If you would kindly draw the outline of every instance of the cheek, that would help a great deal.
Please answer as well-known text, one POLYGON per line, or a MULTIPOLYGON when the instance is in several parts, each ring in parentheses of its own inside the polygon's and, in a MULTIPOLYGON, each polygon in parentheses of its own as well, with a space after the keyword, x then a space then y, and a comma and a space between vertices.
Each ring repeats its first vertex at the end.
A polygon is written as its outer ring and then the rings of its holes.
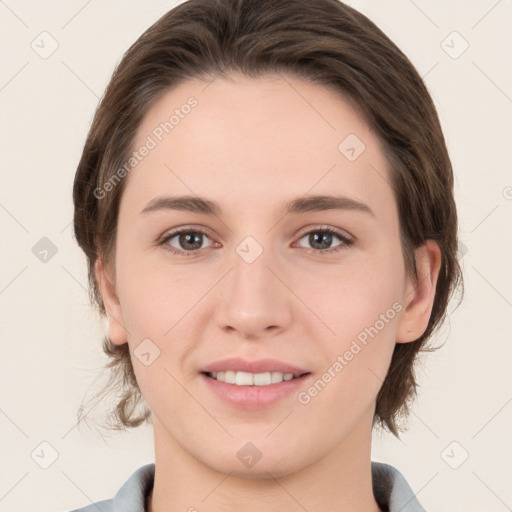
MULTIPOLYGON (((315 312, 322 317, 337 337, 344 339, 354 336, 366 327, 373 324, 396 303, 400 301, 405 279, 403 266, 399 254, 390 254, 386 257, 380 256, 358 256, 347 262, 342 262, 338 265, 317 266, 314 273, 302 276, 294 282, 295 289, 300 290, 300 296, 306 298, 307 305, 315 312)), ((389 314, 396 313, 396 307, 389 314)))
POLYGON ((173 404, 186 403, 187 397, 178 382, 182 382, 186 371, 188 379, 190 370, 186 363, 187 359, 196 348, 195 340, 199 339, 205 324, 197 319, 207 302, 201 303, 213 284, 218 279, 215 274, 210 281, 205 274, 204 280, 198 280, 198 273, 182 265, 177 268, 147 265, 136 269, 136 260, 124 268, 121 302, 125 326, 127 330, 132 362, 137 381, 144 397, 151 409, 156 413, 161 409, 162 396, 173 396, 173 404), (146 352, 150 356, 142 356, 146 352))
POLYGON ((308 332, 307 339, 317 339, 318 348, 323 354, 324 367, 331 372, 344 377, 336 379, 339 384, 346 379, 351 383, 343 392, 356 386, 364 389, 370 386, 377 390, 385 376, 396 341, 396 332, 400 314, 403 309, 401 293, 404 281, 404 269, 399 254, 390 254, 389 257, 367 258, 359 264, 341 267, 335 271, 326 269, 324 275, 318 275, 306 281, 302 293, 309 298, 308 304, 322 321, 327 329, 316 321, 309 322, 304 326, 308 332), (320 337, 318 328, 325 332, 320 337), (323 282, 325 286, 319 286, 319 282, 323 282))
POLYGON ((123 317, 127 331, 132 363, 136 379, 146 402, 155 415, 159 415, 166 412, 173 414, 178 413, 177 404, 187 404, 187 395, 179 384, 183 379, 179 372, 187 355, 193 347, 190 344, 190 338, 194 336, 188 315, 193 315, 194 306, 205 292, 193 286, 189 286, 168 269, 158 269, 146 266, 143 272, 132 267, 126 271, 122 294, 122 303, 123 317), (166 401, 172 395, 172 400, 166 401))
MULTIPOLYGON (((326 334, 318 335, 319 322, 311 322, 306 325, 309 339, 315 340, 316 346, 315 350, 322 355, 322 366, 319 370, 318 377, 310 388, 303 390, 299 403, 312 405, 309 411, 330 411, 324 420, 333 430, 344 424, 347 430, 374 402, 387 373, 396 341, 396 329, 402 306, 400 302, 400 273, 372 272, 359 272, 353 271, 342 275, 343 279, 331 280, 321 294, 313 286, 309 291, 315 294, 316 310, 331 332, 321 328, 326 334)), ((401 268, 397 265, 396 272, 401 268)))
POLYGON ((120 292, 121 304, 126 327, 129 332, 139 335, 148 336, 152 335, 158 339, 165 339, 166 335, 198 302, 208 289, 207 284, 198 280, 196 271, 193 266, 181 265, 173 266, 166 262, 155 264, 148 260, 133 258, 120 268, 119 278, 122 285, 120 292))

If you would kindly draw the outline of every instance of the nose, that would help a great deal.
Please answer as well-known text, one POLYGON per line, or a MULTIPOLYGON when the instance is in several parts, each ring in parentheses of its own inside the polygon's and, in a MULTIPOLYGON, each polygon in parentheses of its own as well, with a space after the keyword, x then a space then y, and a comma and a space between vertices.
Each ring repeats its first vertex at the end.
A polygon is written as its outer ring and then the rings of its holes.
POLYGON ((293 294, 286 285, 286 279, 281 268, 275 261, 271 259, 265 250, 255 261, 249 262, 237 254, 232 259, 233 264, 230 271, 223 281, 217 296, 219 303, 215 310, 217 325, 229 334, 235 334, 239 337, 246 339, 257 339, 270 336, 274 336, 288 328, 292 322, 293 294))

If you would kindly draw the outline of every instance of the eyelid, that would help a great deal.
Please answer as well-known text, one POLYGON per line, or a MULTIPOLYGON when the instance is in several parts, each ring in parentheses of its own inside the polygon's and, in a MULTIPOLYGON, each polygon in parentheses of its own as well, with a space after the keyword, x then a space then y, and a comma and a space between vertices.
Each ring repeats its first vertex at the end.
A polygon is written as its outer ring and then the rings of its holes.
POLYGON ((343 229, 334 227, 330 225, 322 224, 312 225, 302 229, 299 232, 298 237, 301 238, 305 235, 313 231, 328 231, 341 237, 351 241, 351 242, 355 242, 355 237, 345 230, 343 229))
POLYGON ((202 225, 186 225, 173 228, 165 232, 158 239, 159 242, 170 237, 180 234, 184 232, 196 232, 201 233, 206 235, 211 239, 213 238, 212 233, 210 229, 202 225))

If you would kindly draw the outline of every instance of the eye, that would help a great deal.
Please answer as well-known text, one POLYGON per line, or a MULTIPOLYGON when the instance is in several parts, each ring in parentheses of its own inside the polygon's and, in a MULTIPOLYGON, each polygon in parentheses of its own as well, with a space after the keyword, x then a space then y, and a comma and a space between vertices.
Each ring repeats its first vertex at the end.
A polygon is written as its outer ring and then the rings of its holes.
POLYGON ((317 228, 304 234, 299 241, 305 239, 311 246, 311 250, 321 254, 337 252, 353 244, 353 241, 344 234, 333 228, 327 227, 317 228), (340 243, 332 247, 333 239, 337 237, 340 243))
POLYGON ((204 237, 210 239, 208 235, 203 231, 195 229, 186 228, 184 229, 174 231, 165 236, 159 243, 165 246, 166 249, 176 254, 189 256, 190 255, 194 255, 203 248, 204 237), (174 239, 177 239, 173 242, 170 242, 174 239))
MULTIPOLYGON (((199 229, 183 228, 174 231, 164 236, 159 243, 171 252, 178 255, 193 256, 206 247, 203 246, 205 239, 212 240, 205 231, 199 229)), ((337 252, 343 250, 355 242, 343 233, 331 227, 323 227, 312 230, 303 234, 298 242, 300 247, 305 247, 299 242, 304 239, 312 246, 308 250, 322 254, 337 252), (333 247, 332 244, 335 237, 341 242, 333 247)), ((220 244, 213 242, 210 246, 220 246, 220 244)))

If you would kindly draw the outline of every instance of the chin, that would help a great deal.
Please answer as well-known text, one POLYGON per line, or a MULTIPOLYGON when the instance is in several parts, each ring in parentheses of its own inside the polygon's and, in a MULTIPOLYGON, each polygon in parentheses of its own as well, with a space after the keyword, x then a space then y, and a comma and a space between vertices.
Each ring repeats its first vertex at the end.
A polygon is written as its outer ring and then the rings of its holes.
MULTIPOLYGON (((301 459, 293 449, 291 445, 281 444, 277 447, 265 442, 256 440, 254 444, 249 441, 236 441, 232 444, 227 443, 221 452, 215 450, 196 454, 197 459, 214 471, 235 477, 247 479, 267 479, 271 477, 279 477, 288 475, 298 471, 308 464, 305 460, 301 459)), ((300 454, 304 457, 304 451, 300 454)))

